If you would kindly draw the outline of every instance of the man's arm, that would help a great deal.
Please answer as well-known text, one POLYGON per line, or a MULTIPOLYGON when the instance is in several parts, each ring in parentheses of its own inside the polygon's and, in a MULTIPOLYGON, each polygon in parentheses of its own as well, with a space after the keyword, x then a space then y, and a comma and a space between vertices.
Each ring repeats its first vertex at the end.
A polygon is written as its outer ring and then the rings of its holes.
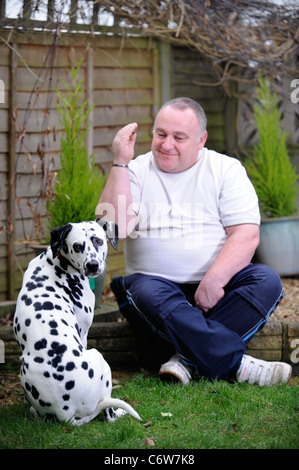
POLYGON ((226 227, 228 237, 218 256, 213 264, 206 273, 199 285, 195 295, 195 301, 198 308, 206 312, 216 305, 224 296, 224 287, 234 275, 249 264, 259 243, 259 226, 254 224, 244 224, 228 227, 226 227))
MULTIPOLYGON (((130 185, 129 171, 128 168, 119 166, 112 166, 107 180, 96 209, 96 216, 118 223, 119 238, 125 238, 129 233, 129 227, 135 225, 131 222, 137 217, 131 209, 132 199, 130 185)), ((113 160, 113 164, 128 165, 134 156, 134 149, 136 138, 136 130, 138 126, 135 122, 121 128, 115 137, 112 146, 114 156, 113 160)))

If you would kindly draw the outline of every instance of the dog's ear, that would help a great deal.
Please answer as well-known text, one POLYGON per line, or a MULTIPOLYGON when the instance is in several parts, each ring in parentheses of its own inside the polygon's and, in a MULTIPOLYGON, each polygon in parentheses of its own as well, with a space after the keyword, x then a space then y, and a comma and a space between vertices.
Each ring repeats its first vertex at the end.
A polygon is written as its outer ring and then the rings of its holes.
POLYGON ((110 221, 106 221, 100 218, 97 218, 96 221, 104 230, 113 248, 117 251, 118 251, 118 243, 119 239, 118 234, 118 225, 115 223, 110 221))
POLYGON ((73 225, 69 223, 65 225, 60 227, 54 228, 51 232, 51 238, 50 245, 52 250, 53 256, 54 259, 58 254, 62 247, 65 240, 65 239, 71 230, 73 225))

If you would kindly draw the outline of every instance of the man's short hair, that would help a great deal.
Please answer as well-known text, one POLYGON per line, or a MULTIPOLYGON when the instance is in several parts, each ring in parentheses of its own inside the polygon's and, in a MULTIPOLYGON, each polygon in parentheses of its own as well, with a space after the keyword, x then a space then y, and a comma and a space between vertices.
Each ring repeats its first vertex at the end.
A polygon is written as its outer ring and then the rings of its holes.
POLYGON ((206 131, 207 125, 207 120, 206 115, 203 109, 199 103, 190 98, 186 97, 178 97, 164 103, 161 107, 160 110, 168 106, 171 106, 177 109, 184 110, 188 108, 191 108, 195 113, 199 123, 200 127, 200 137, 206 131))

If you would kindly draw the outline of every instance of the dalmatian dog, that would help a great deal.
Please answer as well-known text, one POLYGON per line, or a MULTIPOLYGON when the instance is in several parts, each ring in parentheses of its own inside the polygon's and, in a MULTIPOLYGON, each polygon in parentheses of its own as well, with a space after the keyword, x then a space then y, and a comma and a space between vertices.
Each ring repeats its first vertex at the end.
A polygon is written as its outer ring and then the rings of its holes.
POLYGON ((107 237, 116 250, 118 244, 117 225, 98 219, 80 223, 69 223, 52 231, 50 245, 45 252, 31 261, 24 275, 22 287, 18 297, 14 319, 14 332, 18 343, 22 351, 21 382, 32 411, 37 416, 53 415, 60 421, 68 422, 75 426, 89 422, 103 410, 109 422, 126 413, 140 420, 138 413, 126 402, 111 397, 112 385, 111 370, 101 353, 95 349, 87 349, 87 334, 93 319, 95 297, 89 286, 89 277, 97 277, 105 270, 107 251, 107 237))

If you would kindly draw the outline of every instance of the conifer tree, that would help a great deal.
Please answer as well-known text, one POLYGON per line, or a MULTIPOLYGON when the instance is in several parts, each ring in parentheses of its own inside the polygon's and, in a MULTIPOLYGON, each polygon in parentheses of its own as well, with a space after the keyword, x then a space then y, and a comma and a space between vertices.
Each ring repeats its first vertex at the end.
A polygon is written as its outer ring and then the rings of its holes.
POLYGON ((258 98, 258 103, 254 107, 254 115, 257 126, 259 140, 258 144, 254 147, 252 159, 248 159, 245 164, 247 168, 249 176, 256 190, 259 199, 261 214, 266 217, 276 217, 289 216, 295 214, 297 210, 297 189, 296 182, 298 178, 296 171, 290 160, 286 143, 287 133, 281 130, 281 114, 278 107, 278 99, 276 93, 272 94, 267 80, 261 76, 259 78, 259 86, 257 90, 258 98))
POLYGON ((58 95, 59 100, 57 106, 60 116, 60 121, 64 129, 64 135, 61 139, 60 157, 61 167, 58 173, 55 183, 53 200, 48 202, 47 207, 50 217, 49 227, 51 231, 55 227, 61 226, 69 222, 75 223, 95 219, 95 209, 105 182, 106 178, 100 171, 95 164, 93 154, 88 155, 85 138, 88 130, 88 119, 91 111, 88 107, 87 100, 82 102, 82 96, 84 92, 83 82, 79 80, 79 66, 71 69, 72 84, 70 85, 64 81, 66 89, 66 96, 59 90, 58 95))

